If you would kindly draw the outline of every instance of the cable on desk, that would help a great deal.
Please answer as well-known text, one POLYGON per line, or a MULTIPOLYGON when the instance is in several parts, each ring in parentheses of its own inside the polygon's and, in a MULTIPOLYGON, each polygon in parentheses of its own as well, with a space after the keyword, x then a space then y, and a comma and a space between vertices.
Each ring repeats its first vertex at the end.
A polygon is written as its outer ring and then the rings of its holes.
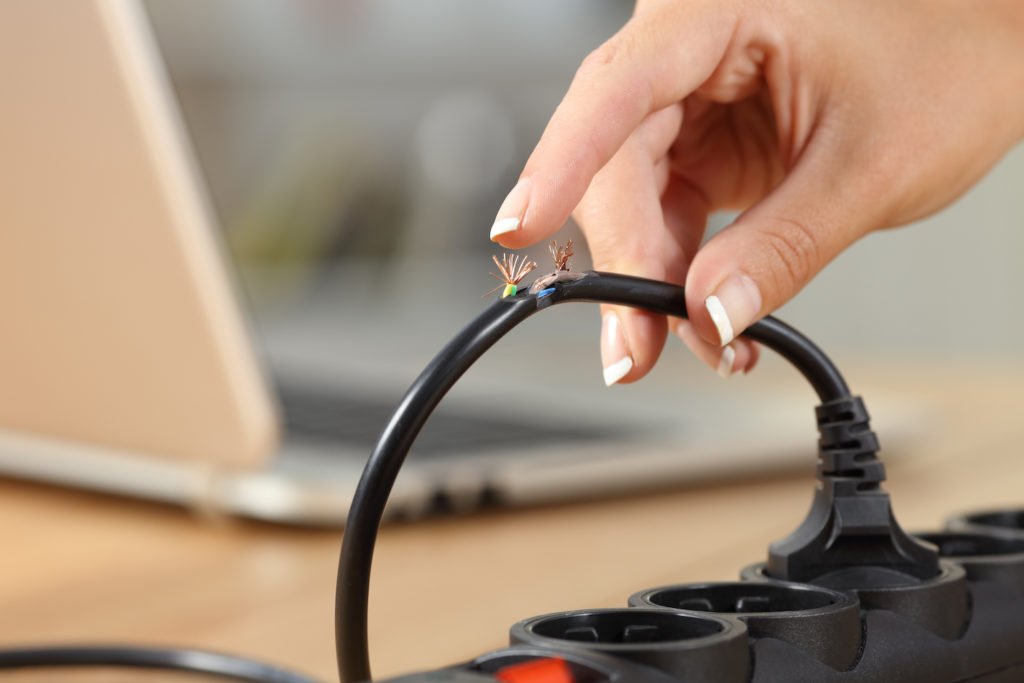
MULTIPOLYGON (((376 537, 395 479, 416 437, 436 406, 469 367, 509 331, 538 311, 565 302, 597 302, 625 305, 675 317, 687 317, 684 290, 677 285, 622 275, 590 272, 577 279, 557 283, 536 293, 521 293, 498 300, 461 331, 431 362, 406 393, 380 437, 362 475, 349 511, 339 562, 336 595, 336 643, 341 683, 360 683, 371 679, 368 649, 367 624, 370 574, 376 537)), ((801 372, 814 388, 823 404, 850 399, 850 392, 840 372, 824 353, 802 334, 770 316, 749 327, 743 334, 778 352, 801 372)))
POLYGON ((0 650, 0 669, 106 667, 157 669, 211 675, 249 683, 320 683, 310 677, 250 659, 206 651, 186 649, 111 646, 68 646, 7 649, 0 650))

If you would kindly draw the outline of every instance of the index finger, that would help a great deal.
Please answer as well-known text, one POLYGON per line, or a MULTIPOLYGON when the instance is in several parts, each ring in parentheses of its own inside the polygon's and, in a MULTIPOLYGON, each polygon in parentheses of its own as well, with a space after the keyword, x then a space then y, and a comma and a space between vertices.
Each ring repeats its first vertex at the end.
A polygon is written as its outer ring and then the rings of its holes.
POLYGON ((518 183, 503 203, 491 231, 491 238, 510 248, 524 247, 549 237, 562 226, 583 196, 594 176, 612 157, 646 116, 683 99, 710 78, 726 51, 737 19, 733 3, 719 0, 704 0, 697 2, 661 2, 636 15, 620 31, 584 60, 528 161, 518 183))

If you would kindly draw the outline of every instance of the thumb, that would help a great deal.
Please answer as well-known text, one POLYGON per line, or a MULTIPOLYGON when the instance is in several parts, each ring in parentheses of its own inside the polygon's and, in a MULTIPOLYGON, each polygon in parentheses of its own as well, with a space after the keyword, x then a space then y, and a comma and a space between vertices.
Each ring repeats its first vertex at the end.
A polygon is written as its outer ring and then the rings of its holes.
POLYGON ((802 289, 821 269, 865 232, 862 217, 854 209, 853 188, 838 181, 837 174, 804 165, 796 170, 775 190, 701 248, 693 260, 686 282, 687 309, 698 334, 707 341, 719 345, 728 344, 754 322, 784 304, 802 289))

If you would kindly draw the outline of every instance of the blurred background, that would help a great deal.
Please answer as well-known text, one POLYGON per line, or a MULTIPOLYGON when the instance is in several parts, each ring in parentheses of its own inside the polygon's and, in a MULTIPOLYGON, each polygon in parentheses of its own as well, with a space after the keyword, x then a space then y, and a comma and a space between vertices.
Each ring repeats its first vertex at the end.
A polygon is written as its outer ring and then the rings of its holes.
MULTIPOLYGON (((373 399, 376 412, 321 412, 322 420, 360 442, 342 458, 336 441, 323 441, 322 460, 350 486, 397 399, 427 362, 486 302, 495 247, 487 238, 491 222, 582 58, 624 24, 633 7, 629 0, 144 0, 194 147, 260 354, 277 383, 276 401, 307 379, 342 396, 373 399)), ((694 480, 659 480, 641 495, 389 525, 382 535, 374 570, 373 655, 385 674, 463 659, 503 643, 505 625, 531 613, 623 602, 623 596, 646 585, 736 577, 736 568, 762 557, 765 543, 789 533, 806 512, 814 466, 813 392, 783 362, 766 353, 758 372, 723 382, 672 338, 656 372, 636 385, 604 389, 598 349, 599 318, 593 306, 564 306, 518 329, 460 381, 451 398, 461 417, 503 418, 502 443, 525 436, 562 456, 581 432, 549 436, 571 408, 589 447, 647 430, 639 417, 665 427, 652 446, 675 464, 693 443, 713 440, 728 455, 695 449, 694 480), (445 637, 423 636, 437 614, 445 637)), ((901 518, 908 529, 928 528, 958 509, 1020 504, 1020 386, 1024 371, 1024 150, 1021 145, 961 201, 917 226, 872 235, 845 253, 779 314, 824 347, 871 406, 901 518)), ((201 524, 177 511, 0 478, 0 526, 14 551, 0 582, 0 642, 152 640, 279 657, 281 662, 333 677, 330 595, 337 555, 337 534, 253 524, 201 524)), ((131 265, 110 277, 121 308, 96 306, 106 319, 66 295, 52 308, 23 295, 33 284, 8 275, 4 307, 24 298, 50 333, 66 318, 72 333, 52 334, 42 350, 29 331, 4 327, 0 354, 9 411, 32 402, 18 386, 31 387, 41 414, 117 416, 117 428, 130 433, 150 413, 173 434, 214 432, 192 407, 212 394, 218 378, 198 364, 199 382, 168 363, 189 343, 187 328, 145 336, 135 314, 172 326, 175 319, 121 277, 145 280, 160 230, 125 230, 139 242, 101 245, 99 264, 131 265), (144 349, 142 372, 126 368, 117 354, 94 354, 115 364, 112 372, 81 352, 84 336, 108 328, 102 340, 144 349), (42 368, 44 381, 18 375, 30 361, 42 368), (135 383, 160 400, 155 408, 137 399, 135 383), (77 372, 62 374, 57 351, 77 372)), ((206 516, 222 510, 212 475, 224 472, 212 451, 185 486, 186 504, 206 516)), ((40 239, 43 271, 81 258, 66 236, 82 234, 78 220, 40 239)), ((52 120, 73 123, 105 112, 93 84, 83 80, 52 120)), ((4 186, 12 198, 28 170, 47 181, 57 163, 7 164, 4 186)), ((19 442, 3 442, 9 420, 0 419, 0 454, 18 466, 42 460, 19 442)), ((118 471, 115 482, 168 484, 168 473, 131 467, 118 471)), ((337 522, 351 491, 340 485, 325 505, 337 522)), ((576 269, 588 267, 583 237, 570 225, 560 237, 577 239, 576 269)), ((19 90, 1 88, 0 117, 18 109, 19 90)), ((462 419, 449 432, 489 433, 491 423, 462 419)), ((43 60, 7 59, 9 73, 28 73, 43 60)), ((456 490, 474 460, 467 457, 444 483, 456 490)), ((613 443, 599 464, 641 452, 613 443)), ((41 54, 62 54, 61 45, 28 38, 41 54)), ((256 487, 257 499, 275 504, 277 489, 256 487)), ((530 252, 545 268, 549 261, 543 244, 530 252)), ((55 460, 58 475, 70 472, 70 458, 55 460)), ((118 183, 108 203, 119 207, 124 194, 118 183)), ((37 110, 27 107, 21 120, 36 124, 37 110)), ((733 216, 718 215, 711 232, 728 224, 733 216)), ((442 487, 423 477, 424 496, 442 487)), ((78 158, 85 173, 106 168, 78 158)), ((318 455, 294 448, 275 456, 318 455)), ((315 484, 336 483, 312 469, 315 484)), ((42 232, 26 222, 19 237, 42 232)))
MULTIPOLYGON (((583 57, 627 20, 633 3, 618 0, 496 1, 485 5, 457 0, 418 3, 401 0, 357 1, 147 0, 146 4, 246 294, 255 310, 258 331, 277 327, 260 322, 331 307, 365 307, 368 317, 383 299, 414 299, 409 292, 438 291, 451 302, 452 326, 481 306, 479 295, 489 289, 489 224, 583 57)), ((836 354, 894 359, 1019 360, 1024 329, 1018 297, 1024 286, 1024 149, 1018 148, 958 204, 912 228, 873 235, 851 249, 780 313, 836 354)), ((580 335, 592 348, 593 374, 598 374, 596 314, 576 312, 561 332, 580 335)), ((323 324, 324 348, 337 350, 355 343, 344 328, 323 324)), ((410 337, 395 348, 416 354, 425 339, 410 337)), ((729 223, 730 215, 714 219, 712 230, 729 223)), ((409 306, 410 325, 424 313, 409 306)))
MULTIPOLYGON (((5 269, 7 306, 19 321, 0 347, 0 365, 21 385, 0 404, 0 470, 9 451, 13 472, 46 459, 18 457, 28 446, 1 442, 5 434, 55 437, 164 459, 220 460, 252 473, 244 484, 251 500, 291 500, 290 493, 267 494, 260 459, 336 497, 320 506, 338 518, 365 459, 405 389, 438 350, 483 307, 494 284, 490 224, 582 59, 626 23, 633 6, 628 0, 496 0, 492 2, 380 0, 143 0, 141 4, 85 3, 49 13, 27 0, 9 16, 35 16, 33 24, 0 21, 10 88, 1 146, 13 151, 15 174, 0 208, 22 232, 5 269), (178 195, 165 182, 182 151, 172 103, 163 99, 138 116, 131 102, 165 86, 164 67, 198 162, 199 179, 185 160, 178 195), (214 227, 242 301, 236 306, 215 251, 202 258, 175 246, 187 233, 213 251, 203 212, 186 213, 197 192, 210 194, 214 227), (134 56, 95 20, 100 8, 130 8, 146 54, 134 56), (175 141, 150 157, 136 131, 159 130, 163 110, 175 141), (265 392, 252 350, 269 371, 272 388, 265 392), (154 84, 118 80, 140 74, 146 62, 154 84), (308 455, 309 469, 283 456, 308 455)), ((813 467, 812 395, 800 378, 770 353, 756 373, 724 383, 671 336, 656 371, 635 385, 604 388, 598 349, 599 318, 593 306, 566 306, 518 328, 463 377, 415 449, 417 503, 511 499, 510 489, 478 483, 509 479, 511 464, 543 481, 518 484, 520 491, 562 493, 597 468, 576 446, 605 448, 600 458, 646 478, 636 488, 669 484, 662 470, 641 468, 638 442, 647 442, 666 466, 692 468, 671 481, 694 483, 703 475, 749 477, 769 468, 813 467), (563 466, 564 485, 523 463, 542 452, 551 464, 579 457, 580 471, 563 466)), ((912 438, 943 419, 935 396, 920 396, 921 380, 1023 369, 1018 293, 1024 290, 1024 147, 1014 150, 961 201, 920 225, 873 235, 851 248, 779 313, 830 352, 857 391, 869 395, 888 452, 916 450, 912 438)), ((48 445, 46 480, 66 480, 71 469, 48 445)), ((558 237, 577 241, 576 270, 589 268, 585 240, 571 224, 558 237)), ((198 469, 187 467, 172 499, 191 498, 198 469)), ((137 481, 166 482, 168 473, 121 478, 133 492, 137 481)), ((529 250, 544 272, 551 266, 546 243, 529 250)), ((78 472, 111 487, 75 454, 78 472)), ((709 233, 727 226, 735 215, 714 215, 709 233)), ((625 475, 608 470, 602 481, 619 488, 625 475)))

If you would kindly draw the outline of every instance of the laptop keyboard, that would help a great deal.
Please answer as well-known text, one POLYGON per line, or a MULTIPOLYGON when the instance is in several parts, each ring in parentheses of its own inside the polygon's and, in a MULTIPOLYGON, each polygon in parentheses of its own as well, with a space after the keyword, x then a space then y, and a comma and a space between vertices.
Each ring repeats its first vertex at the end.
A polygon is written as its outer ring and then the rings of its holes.
MULTIPOLYGON (((624 430, 586 425, 539 425, 501 416, 487 417, 464 413, 442 406, 431 417, 414 445, 412 457, 432 457, 479 453, 494 450, 525 449, 563 444, 578 444, 624 437, 624 430)), ((373 447, 397 404, 397 400, 390 401, 314 388, 291 385, 278 386, 288 439, 342 445, 367 453, 373 447)))

